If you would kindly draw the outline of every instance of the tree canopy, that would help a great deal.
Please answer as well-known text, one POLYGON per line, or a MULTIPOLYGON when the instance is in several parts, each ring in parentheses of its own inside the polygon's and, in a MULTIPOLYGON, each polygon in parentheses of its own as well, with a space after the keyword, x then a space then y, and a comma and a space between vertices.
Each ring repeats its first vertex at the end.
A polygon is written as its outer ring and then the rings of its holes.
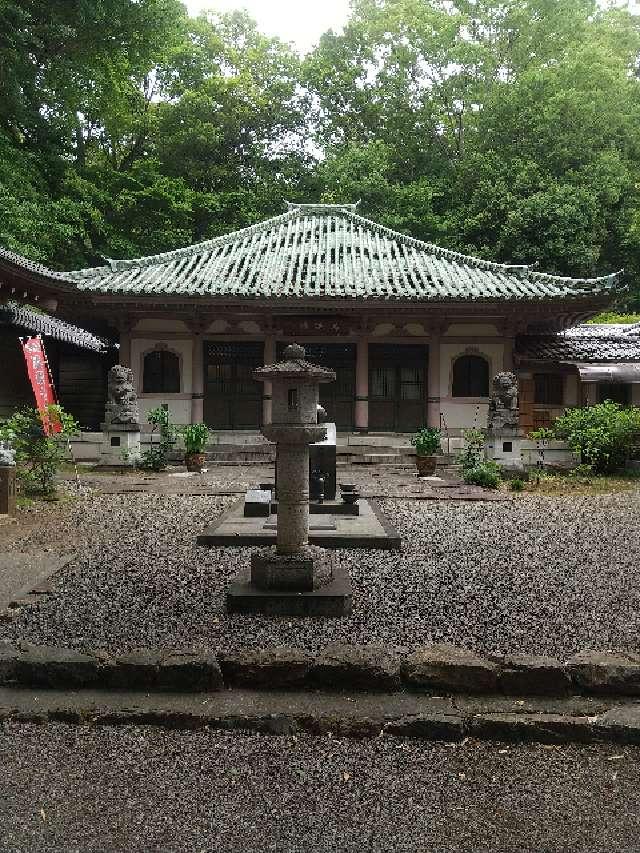
POLYGON ((625 267, 629 291, 623 309, 640 310, 640 19, 611 3, 604 9, 593 0, 352 0, 351 16, 343 33, 325 32, 316 48, 303 58, 289 45, 261 33, 246 13, 189 17, 180 0, 0 0, 0 244, 58 268, 99 263, 103 257, 130 257, 162 251, 220 234, 282 211, 285 200, 360 202, 362 214, 423 239, 500 261, 533 264, 552 272, 586 277, 625 267))

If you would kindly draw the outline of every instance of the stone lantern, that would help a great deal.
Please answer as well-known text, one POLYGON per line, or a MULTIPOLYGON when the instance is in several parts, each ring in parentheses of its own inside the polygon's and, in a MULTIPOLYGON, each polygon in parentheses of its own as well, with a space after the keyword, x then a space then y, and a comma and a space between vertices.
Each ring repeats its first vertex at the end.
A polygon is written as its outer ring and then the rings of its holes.
POLYGON ((319 549, 309 548, 309 445, 326 438, 326 427, 318 422, 319 384, 336 380, 335 371, 306 362, 305 350, 296 343, 285 348, 283 361, 257 369, 253 375, 257 380, 272 382, 272 422, 263 428, 264 436, 277 444, 276 474, 278 507, 277 520, 276 547, 252 554, 251 581, 257 588, 308 591, 320 582, 316 574, 319 549))

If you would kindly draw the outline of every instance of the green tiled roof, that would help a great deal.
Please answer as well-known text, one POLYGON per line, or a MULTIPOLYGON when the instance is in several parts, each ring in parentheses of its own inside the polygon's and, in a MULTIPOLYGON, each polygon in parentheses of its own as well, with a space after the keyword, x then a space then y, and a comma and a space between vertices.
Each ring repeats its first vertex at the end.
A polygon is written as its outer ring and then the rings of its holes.
POLYGON ((138 259, 110 261, 106 266, 67 273, 61 277, 84 292, 110 293, 128 296, 169 296, 287 300, 325 298, 397 301, 536 300, 585 298, 612 293, 619 281, 619 273, 595 279, 572 279, 536 272, 526 266, 504 265, 464 255, 406 236, 357 215, 355 205, 290 205, 286 213, 242 230, 178 250, 138 259))

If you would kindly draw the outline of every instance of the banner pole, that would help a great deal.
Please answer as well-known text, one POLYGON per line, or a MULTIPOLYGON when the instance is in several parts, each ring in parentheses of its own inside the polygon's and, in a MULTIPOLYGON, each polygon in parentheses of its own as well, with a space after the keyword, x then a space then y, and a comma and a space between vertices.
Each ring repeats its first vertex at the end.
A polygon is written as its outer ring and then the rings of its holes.
MULTIPOLYGON (((36 337, 40 342, 41 347, 47 371, 52 392, 56 405, 59 405, 59 400, 56 388, 53 381, 53 377, 48 358, 42 337, 39 333, 36 337)), ((71 445, 69 436, 67 436, 67 448, 74 468, 75 474, 76 489, 80 491, 80 484, 79 471, 71 445)))

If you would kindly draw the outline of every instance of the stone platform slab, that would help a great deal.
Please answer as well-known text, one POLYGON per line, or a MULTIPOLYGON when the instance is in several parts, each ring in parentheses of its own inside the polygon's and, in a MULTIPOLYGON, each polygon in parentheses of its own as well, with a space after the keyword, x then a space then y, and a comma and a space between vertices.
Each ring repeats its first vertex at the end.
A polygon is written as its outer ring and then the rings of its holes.
MULTIPOLYGON (((315 526, 315 519, 311 515, 309 540, 310 544, 326 548, 347 548, 400 550, 401 540, 397 531, 386 518, 377 501, 361 499, 359 503, 361 513, 357 516, 333 515, 331 525, 327 525, 326 517, 315 526)), ((276 541, 275 518, 244 518, 244 499, 235 503, 197 538, 197 544, 204 546, 257 546, 274 545, 276 541)))

